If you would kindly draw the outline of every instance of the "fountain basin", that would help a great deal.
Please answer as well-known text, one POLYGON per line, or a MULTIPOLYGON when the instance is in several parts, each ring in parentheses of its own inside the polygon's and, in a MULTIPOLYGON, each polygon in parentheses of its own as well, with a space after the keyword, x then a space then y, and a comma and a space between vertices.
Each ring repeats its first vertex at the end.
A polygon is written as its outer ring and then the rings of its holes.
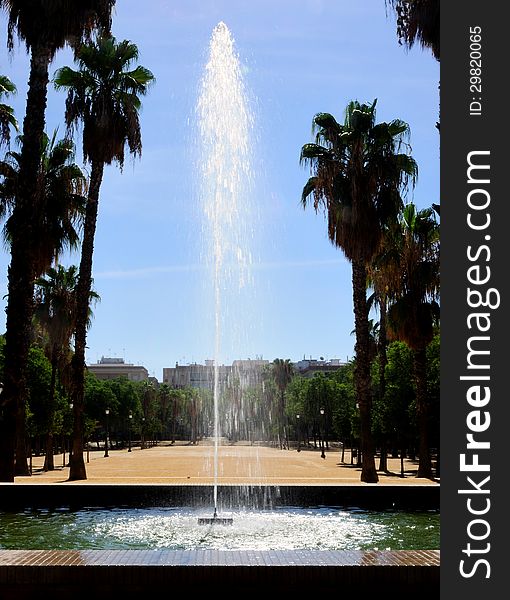
MULTIPOLYGON (((0 491, 0 509, 5 517, 13 519, 24 513, 38 522, 49 518, 59 520, 64 532, 71 526, 73 512, 82 511, 85 515, 102 514, 102 525, 96 532, 96 540, 116 531, 118 543, 101 550, 95 545, 78 549, 53 549, 47 539, 29 549, 0 549, 0 598, 21 600, 34 597, 69 598, 78 592, 100 598, 122 596, 134 599, 165 588, 175 593, 194 592, 246 593, 246 589, 264 593, 268 590, 304 593, 331 592, 372 593, 385 586, 394 598, 439 596, 439 486, 424 485, 378 486, 219 486, 219 516, 235 517, 233 527, 199 527, 196 515, 211 516, 212 486, 110 485, 78 484, 54 485, 20 485, 2 485, 0 491), (379 526, 397 531, 395 518, 399 511, 417 511, 425 518, 430 515, 438 540, 424 543, 421 534, 408 549, 380 538, 364 545, 355 540, 348 546, 334 545, 335 533, 340 540, 367 512, 378 511, 379 526), (145 519, 146 531, 154 531, 153 519, 173 522, 176 530, 201 535, 202 545, 196 545, 196 538, 178 546, 163 542, 145 550, 133 538, 126 544, 125 516, 131 512, 145 519), (307 541, 319 522, 326 525, 318 545, 307 541), (298 533, 298 522, 301 526, 301 543, 290 543, 289 532, 298 533), (348 519, 343 529, 335 529, 335 518, 348 519), (239 509, 243 502, 253 505, 250 509, 239 509), (274 538, 262 538, 270 532, 274 538)), ((137 533, 142 539, 148 535, 142 530, 137 533)))

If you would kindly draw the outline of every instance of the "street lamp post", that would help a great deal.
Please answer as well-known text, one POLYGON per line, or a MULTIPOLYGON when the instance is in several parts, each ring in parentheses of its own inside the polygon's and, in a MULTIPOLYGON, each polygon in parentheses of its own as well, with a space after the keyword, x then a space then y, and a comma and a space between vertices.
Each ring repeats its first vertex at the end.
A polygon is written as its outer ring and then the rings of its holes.
POLYGON ((321 449, 321 458, 325 459, 326 458, 324 448, 324 433, 325 429, 324 425, 325 410, 324 408, 320 408, 321 420, 321 449))
POLYGON ((109 412, 110 412, 109 408, 105 408, 106 422, 106 427, 105 446, 105 450, 104 457, 109 457, 109 412))
POLYGON ((301 451, 300 444, 300 414, 296 414, 297 427, 297 431, 298 443, 297 452, 299 452, 301 451))
POLYGON ((128 417, 129 418, 128 425, 128 452, 131 452, 131 428, 132 420, 133 416, 131 411, 130 410, 128 417))
POLYGON ((142 421, 141 440, 141 449, 145 449, 145 417, 142 417, 142 421))

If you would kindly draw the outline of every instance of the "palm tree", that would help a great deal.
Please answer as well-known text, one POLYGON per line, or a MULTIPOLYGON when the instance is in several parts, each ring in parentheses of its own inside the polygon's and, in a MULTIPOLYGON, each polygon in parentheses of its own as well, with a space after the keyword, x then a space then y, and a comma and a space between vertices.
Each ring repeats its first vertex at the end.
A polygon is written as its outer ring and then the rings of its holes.
POLYGON ((303 189, 302 202, 305 208, 311 195, 315 210, 324 209, 328 220, 328 233, 330 241, 342 250, 352 266, 353 302, 356 337, 355 351, 356 355, 355 383, 361 423, 362 459, 361 481, 370 483, 379 481, 375 467, 371 425, 370 335, 366 291, 368 266, 380 247, 384 225, 395 217, 402 203, 401 194, 410 182, 414 183, 417 173, 416 162, 406 153, 402 152, 409 127, 405 122, 397 119, 387 123, 375 124, 376 99, 372 104, 361 104, 354 100, 347 105, 344 125, 339 124, 331 114, 319 113, 314 118, 314 128, 316 132, 316 143, 305 144, 301 151, 301 161, 310 165, 313 174, 303 189))
MULTIPOLYGON (((67 248, 75 248, 79 241, 77 230, 84 212, 86 180, 82 172, 74 162, 74 145, 68 140, 56 141, 56 131, 51 139, 44 133, 42 140, 38 176, 40 191, 39 202, 43 212, 37 226, 32 228, 31 246, 35 251, 32 269, 34 276, 38 277, 48 269, 55 258, 67 248)), ((15 208, 21 184, 21 170, 22 154, 11 150, 0 163, 0 203, 1 211, 10 213, 4 228, 4 238, 12 248, 17 233, 19 213, 15 208)), ((25 401, 19 400, 16 413, 16 449, 15 474, 28 475, 26 468, 25 401)), ((20 137, 20 144, 24 140, 20 137)))
POLYGON ((397 17, 397 33, 399 42, 410 48, 417 42, 424 48, 430 48, 434 57, 439 61, 440 59, 440 0, 386 0, 386 3, 390 5, 395 12, 397 17))
POLYGON ((416 406, 420 439, 419 444, 419 456, 418 477, 432 478, 432 470, 428 437, 428 412, 426 348, 434 336, 434 325, 439 319, 439 306, 437 301, 439 297, 439 226, 435 219, 432 209, 417 210, 413 203, 404 208, 400 222, 400 234, 395 241, 397 251, 399 276, 393 280, 392 293, 395 299, 390 306, 388 314, 390 328, 396 338, 406 342, 413 352, 414 374, 416 394, 416 406))
MULTIPOLYGON (((400 44, 404 44, 409 49, 417 42, 424 48, 429 48, 438 62, 440 59, 440 0, 385 0, 386 4, 391 6, 397 17, 397 34, 400 44)), ((440 119, 436 123, 436 127, 440 132, 440 119)))
MULTIPOLYGON (((4 144, 9 145, 10 141, 10 131, 11 127, 18 131, 18 124, 14 115, 14 111, 12 107, 6 104, 0 102, 0 145, 4 144)), ((3 98, 16 93, 16 86, 11 82, 9 78, 3 75, 0 75, 0 101, 3 98)))
MULTIPOLYGON (((82 171, 75 162, 75 148, 73 142, 68 139, 56 140, 56 130, 50 139, 45 132, 42 138, 40 151, 39 176, 41 193, 40 202, 43 210, 42 219, 33 230, 32 244, 36 251, 33 265, 34 275, 39 276, 47 270, 55 259, 67 249, 76 249, 79 243, 78 231, 81 226, 85 212, 87 181, 82 171)), ((21 184, 21 153, 11 150, 0 163, 0 176, 4 177, 0 184, 0 203, 2 210, 10 212, 10 216, 5 225, 4 236, 11 247, 17 228, 15 204, 21 184)), ((19 136, 19 142, 23 145, 23 137, 19 136)))
POLYGON ((35 275, 33 265, 38 250, 32 246, 34 230, 44 215, 44 209, 40 204, 41 192, 39 185, 40 152, 44 129, 49 65, 58 50, 68 43, 76 44, 98 26, 110 29, 111 12, 116 0, 78 0, 74 3, 67 0, 31 0, 0 0, 0 9, 5 10, 8 17, 8 48, 14 48, 14 35, 24 42, 31 58, 26 109, 23 125, 23 146, 20 163, 20 184, 15 203, 13 217, 16 225, 11 242, 11 260, 8 272, 8 297, 6 331, 4 386, 0 415, 0 481, 14 481, 14 474, 28 474, 28 466, 19 453, 14 465, 17 414, 23 413, 27 393, 26 382, 26 372, 33 307, 33 296, 35 275))
POLYGON ((166 435, 169 429, 169 422, 170 402, 172 394, 172 388, 166 383, 162 383, 158 388, 159 411, 160 425, 160 440, 166 439, 164 436, 166 435))
POLYGON ((68 90, 66 105, 66 124, 71 128, 83 123, 83 158, 91 164, 91 177, 87 203, 77 295, 77 317, 73 363, 73 382, 74 422, 73 455, 70 465, 70 480, 86 479, 86 472, 82 452, 86 323, 92 268, 94 241, 98 209, 99 194, 105 165, 116 162, 123 168, 126 146, 133 156, 141 155, 142 147, 139 113, 141 105, 140 96, 145 95, 154 77, 150 71, 141 66, 130 69, 138 58, 138 50, 136 45, 127 40, 117 43, 114 37, 100 36, 95 43, 82 46, 76 54, 79 70, 64 67, 55 73, 55 87, 68 90))
POLYGON ((272 370, 272 375, 280 393, 278 412, 279 426, 280 449, 286 448, 289 449, 288 435, 285 408, 285 392, 287 387, 292 379, 294 369, 290 359, 280 359, 278 358, 273 361, 272 370))
MULTIPOLYGON (((368 286, 374 290, 368 300, 369 311, 375 306, 379 313, 379 319, 377 335, 378 388, 377 393, 379 401, 383 403, 386 393, 386 367, 388 362, 387 355, 388 337, 387 324, 389 296, 389 286, 392 278, 399 278, 398 267, 392 268, 395 264, 395 260, 388 260, 388 258, 396 258, 394 254, 396 249, 392 242, 395 230, 400 226, 396 219, 386 224, 383 230, 383 235, 380 248, 377 254, 368 266, 368 286)), ((387 453, 386 440, 383 435, 381 443, 379 471, 387 472, 387 453)))
POLYGON ((57 267, 48 269, 46 276, 36 279, 36 299, 35 316, 47 337, 45 351, 51 364, 51 374, 48 403, 48 427, 44 470, 54 470, 53 451, 53 436, 52 425, 55 408, 55 396, 57 372, 65 367, 70 351, 70 343, 74 328, 76 298, 75 294, 77 281, 77 267, 73 265, 67 269, 61 265, 57 267))

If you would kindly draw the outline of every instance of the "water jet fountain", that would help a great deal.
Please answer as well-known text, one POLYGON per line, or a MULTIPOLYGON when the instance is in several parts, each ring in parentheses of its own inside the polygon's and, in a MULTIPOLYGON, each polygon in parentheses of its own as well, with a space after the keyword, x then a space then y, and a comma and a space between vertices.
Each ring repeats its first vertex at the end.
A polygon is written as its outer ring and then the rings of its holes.
POLYGON ((222 433, 219 409, 220 393, 219 368, 225 341, 225 324, 231 331, 240 328, 241 321, 227 317, 237 312, 234 305, 239 299, 235 293, 246 286, 250 278, 251 255, 247 231, 250 221, 247 190, 251 176, 249 136, 252 120, 244 88, 239 60, 235 52, 233 39, 226 23, 220 22, 213 30, 209 51, 209 59, 206 65, 197 107, 201 152, 202 200, 206 224, 204 233, 208 241, 207 256, 211 274, 214 299, 214 380, 213 385, 214 407, 214 457, 213 461, 214 479, 214 514, 212 519, 200 519, 199 524, 232 524, 232 519, 218 518, 218 446, 222 433))

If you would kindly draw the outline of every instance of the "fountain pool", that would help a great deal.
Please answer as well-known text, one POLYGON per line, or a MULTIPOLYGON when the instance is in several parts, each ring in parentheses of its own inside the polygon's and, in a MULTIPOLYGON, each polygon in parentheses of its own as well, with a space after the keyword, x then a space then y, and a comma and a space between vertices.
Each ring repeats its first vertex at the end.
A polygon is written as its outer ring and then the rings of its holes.
POLYGON ((338 507, 280 507, 270 510, 242 510, 224 511, 221 515, 234 518, 234 525, 227 527, 211 527, 197 525, 198 518, 210 516, 210 511, 203 508, 166 507, 160 508, 67 509, 29 509, 15 513, 0 512, 0 549, 155 549, 181 550, 198 549, 258 550, 404 550, 439 548, 439 511, 410 512, 376 511, 338 507))

